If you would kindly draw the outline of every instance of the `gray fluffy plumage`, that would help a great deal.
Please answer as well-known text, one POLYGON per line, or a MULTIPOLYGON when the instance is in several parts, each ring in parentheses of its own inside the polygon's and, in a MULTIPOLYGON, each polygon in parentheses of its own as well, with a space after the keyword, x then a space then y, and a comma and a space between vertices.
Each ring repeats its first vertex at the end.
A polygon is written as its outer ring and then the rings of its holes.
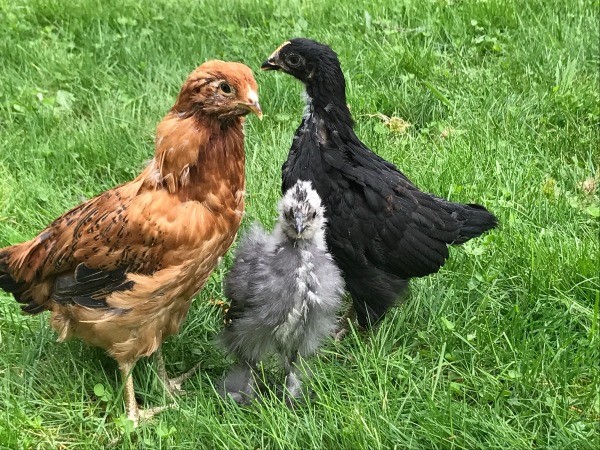
POLYGON ((324 208, 318 195, 309 182, 299 181, 285 193, 279 204, 279 219, 272 233, 268 234, 260 225, 255 224, 242 239, 237 249, 233 266, 225 280, 225 294, 231 302, 221 340, 229 351, 238 359, 238 363, 225 378, 223 395, 230 394, 238 403, 246 402, 254 396, 253 368, 270 353, 279 356, 284 366, 287 391, 294 398, 301 394, 301 382, 295 367, 298 356, 305 357, 315 352, 323 340, 334 331, 344 289, 342 276, 326 248, 324 208))

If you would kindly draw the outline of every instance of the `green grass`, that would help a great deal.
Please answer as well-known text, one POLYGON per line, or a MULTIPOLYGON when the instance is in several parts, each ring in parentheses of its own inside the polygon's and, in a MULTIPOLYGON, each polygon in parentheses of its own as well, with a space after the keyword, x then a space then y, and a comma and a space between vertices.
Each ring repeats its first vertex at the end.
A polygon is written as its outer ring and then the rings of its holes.
MULTIPOLYGON (((348 82, 348 97, 360 137, 380 155, 394 162, 421 188, 458 201, 483 203, 499 216, 501 228, 452 252, 451 260, 437 275, 415 281, 407 303, 391 312, 378 329, 365 335, 354 333, 341 343, 329 343, 313 361, 312 397, 291 411, 276 397, 244 409, 220 400, 211 385, 231 363, 212 342, 221 325, 221 312, 207 300, 222 297, 222 278, 231 259, 216 271, 195 302, 181 333, 164 345, 168 369, 174 375, 202 360, 203 368, 186 386, 189 394, 178 399, 180 407, 129 433, 123 422, 122 388, 115 363, 101 352, 76 341, 58 345, 45 316, 24 317, 11 297, 0 293, 0 448, 219 448, 242 449, 338 448, 575 449, 596 448, 600 431, 600 391, 598 191, 588 193, 592 180, 600 184, 598 1, 439 0, 313 1, 199 1, 0 0, 0 247, 31 238, 51 220, 80 201, 133 177, 151 156, 154 127, 172 104, 181 82, 198 63, 211 58, 243 61, 255 69, 283 40, 301 35, 328 42, 338 51, 348 82), (404 134, 394 132, 373 114, 399 117, 413 125, 404 134)), ((247 129, 248 206, 245 226, 254 219, 272 225, 280 180, 280 170, 302 112, 301 87, 288 76, 256 72, 266 120, 249 119, 247 129)), ((150 407, 167 403, 151 360, 141 360, 134 372, 140 399, 150 407)))

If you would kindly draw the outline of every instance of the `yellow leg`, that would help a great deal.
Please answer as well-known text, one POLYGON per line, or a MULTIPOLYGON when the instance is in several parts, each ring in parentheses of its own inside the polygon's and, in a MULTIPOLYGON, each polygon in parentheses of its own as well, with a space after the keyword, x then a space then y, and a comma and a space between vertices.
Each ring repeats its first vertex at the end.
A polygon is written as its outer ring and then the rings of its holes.
POLYGON ((167 409, 177 406, 174 404, 146 409, 140 409, 136 401, 132 375, 132 370, 135 364, 136 363, 127 362, 119 365, 123 379, 124 385, 124 396, 127 418, 133 421, 135 428, 139 425, 140 421, 151 419, 155 415, 167 409))
POLYGON ((353 323, 356 317, 356 313, 354 308, 352 304, 350 304, 349 308, 344 316, 339 320, 337 329, 333 332, 333 337, 335 341, 341 341, 350 330, 350 324, 353 323))
POLYGON ((183 374, 175 378, 169 378, 167 374, 161 348, 156 351, 157 365, 157 371, 160 378, 168 393, 172 396, 175 394, 181 394, 185 392, 182 388, 182 384, 196 372, 200 366, 198 362, 194 367, 183 374))
POLYGON ((127 417, 134 422, 134 426, 137 426, 139 422, 140 414, 139 408, 135 396, 132 374, 131 374, 134 364, 135 363, 127 362, 119 365, 124 384, 124 398, 127 417))

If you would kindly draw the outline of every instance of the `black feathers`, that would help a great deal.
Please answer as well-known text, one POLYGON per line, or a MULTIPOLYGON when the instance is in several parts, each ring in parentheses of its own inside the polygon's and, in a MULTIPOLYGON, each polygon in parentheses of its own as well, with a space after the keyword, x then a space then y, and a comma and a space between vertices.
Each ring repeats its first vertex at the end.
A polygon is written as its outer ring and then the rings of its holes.
POLYGON ((16 301, 22 304, 21 309, 28 314, 36 314, 42 312, 46 309, 43 305, 36 303, 28 291, 29 286, 25 283, 14 279, 10 272, 8 261, 10 253, 5 251, 0 252, 0 289, 12 294, 16 301))
POLYGON ((361 142, 353 131, 353 122, 346 103, 344 78, 336 54, 328 46, 305 39, 293 39, 275 51, 264 64, 262 68, 281 70, 305 83, 307 98, 306 113, 297 131, 287 160, 282 168, 282 190, 285 191, 299 179, 310 180, 323 200, 328 221, 327 243, 345 278, 347 289, 352 295, 359 323, 364 327, 378 321, 406 290, 408 278, 424 276, 438 271, 448 256, 448 245, 462 243, 496 226, 496 218, 482 206, 452 203, 420 191, 395 166, 376 155, 361 142), (289 59, 300 62, 290 68, 289 59))
POLYGON ((473 204, 461 205, 463 204, 449 203, 455 208, 460 209, 454 213, 456 213, 463 218, 464 222, 459 231, 459 238, 452 242, 454 244, 461 244, 472 238, 479 236, 484 232, 497 226, 497 221, 496 217, 481 205, 473 204))
POLYGON ((127 280, 126 275, 126 267, 110 270, 92 269, 81 263, 76 268, 74 275, 65 275, 57 277, 51 297, 51 299, 62 305, 75 304, 90 308, 108 308, 106 301, 107 296, 114 292, 119 292, 133 289, 134 281, 127 280))
MULTIPOLYGON (((66 274, 60 275, 55 279, 50 299, 60 304, 65 305, 75 304, 89 308, 109 308, 105 300, 111 293, 129 290, 134 287, 134 282, 127 279, 127 267, 111 270, 89 269, 85 264, 81 263, 76 267, 74 274, 66 274)), ((15 280, 10 273, 7 260, 8 254, 0 254, 0 289, 12 294, 17 302, 24 304, 20 309, 29 314, 35 314, 40 313, 48 309, 47 305, 36 302, 29 291, 30 287, 28 283, 15 280)))
POLYGON ((9 271, 9 268, 7 260, 8 258, 8 253, 0 253, 0 289, 12 294, 18 302, 23 303, 21 296, 26 289, 25 283, 19 282, 13 279, 9 271))

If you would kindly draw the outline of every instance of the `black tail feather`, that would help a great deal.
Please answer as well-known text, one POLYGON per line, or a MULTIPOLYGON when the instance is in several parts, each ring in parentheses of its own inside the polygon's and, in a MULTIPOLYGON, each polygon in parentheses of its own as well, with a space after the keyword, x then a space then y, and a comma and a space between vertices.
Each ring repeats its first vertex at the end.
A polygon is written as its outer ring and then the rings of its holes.
POLYGON ((31 314, 35 314, 42 311, 36 310, 39 306, 33 303, 33 299, 28 295, 26 295, 28 287, 26 283, 15 280, 10 274, 8 262, 8 252, 4 251, 0 251, 0 289, 8 293, 12 294, 15 299, 18 303, 25 304, 21 307, 23 311, 31 314))
POLYGON ((2 271, 2 267, 0 265, 0 289, 13 294, 18 294, 23 288, 22 284, 15 281, 9 274, 2 271))
POLYGON ((25 305, 21 306, 22 311, 28 314, 35 315, 43 312, 48 309, 47 308, 44 304, 40 305, 32 300, 25 305))
POLYGON ((14 295, 18 302, 18 295, 22 293, 26 288, 25 284, 17 281, 12 278, 9 271, 8 260, 8 253, 4 251, 0 253, 0 289, 5 291, 14 295))
POLYGON ((459 231, 459 237, 452 242, 453 245, 462 244, 471 239, 479 236, 485 232, 494 228, 498 225, 498 221, 496 217, 483 206, 476 204, 468 204, 446 203, 452 206, 452 214, 465 221, 459 231))

